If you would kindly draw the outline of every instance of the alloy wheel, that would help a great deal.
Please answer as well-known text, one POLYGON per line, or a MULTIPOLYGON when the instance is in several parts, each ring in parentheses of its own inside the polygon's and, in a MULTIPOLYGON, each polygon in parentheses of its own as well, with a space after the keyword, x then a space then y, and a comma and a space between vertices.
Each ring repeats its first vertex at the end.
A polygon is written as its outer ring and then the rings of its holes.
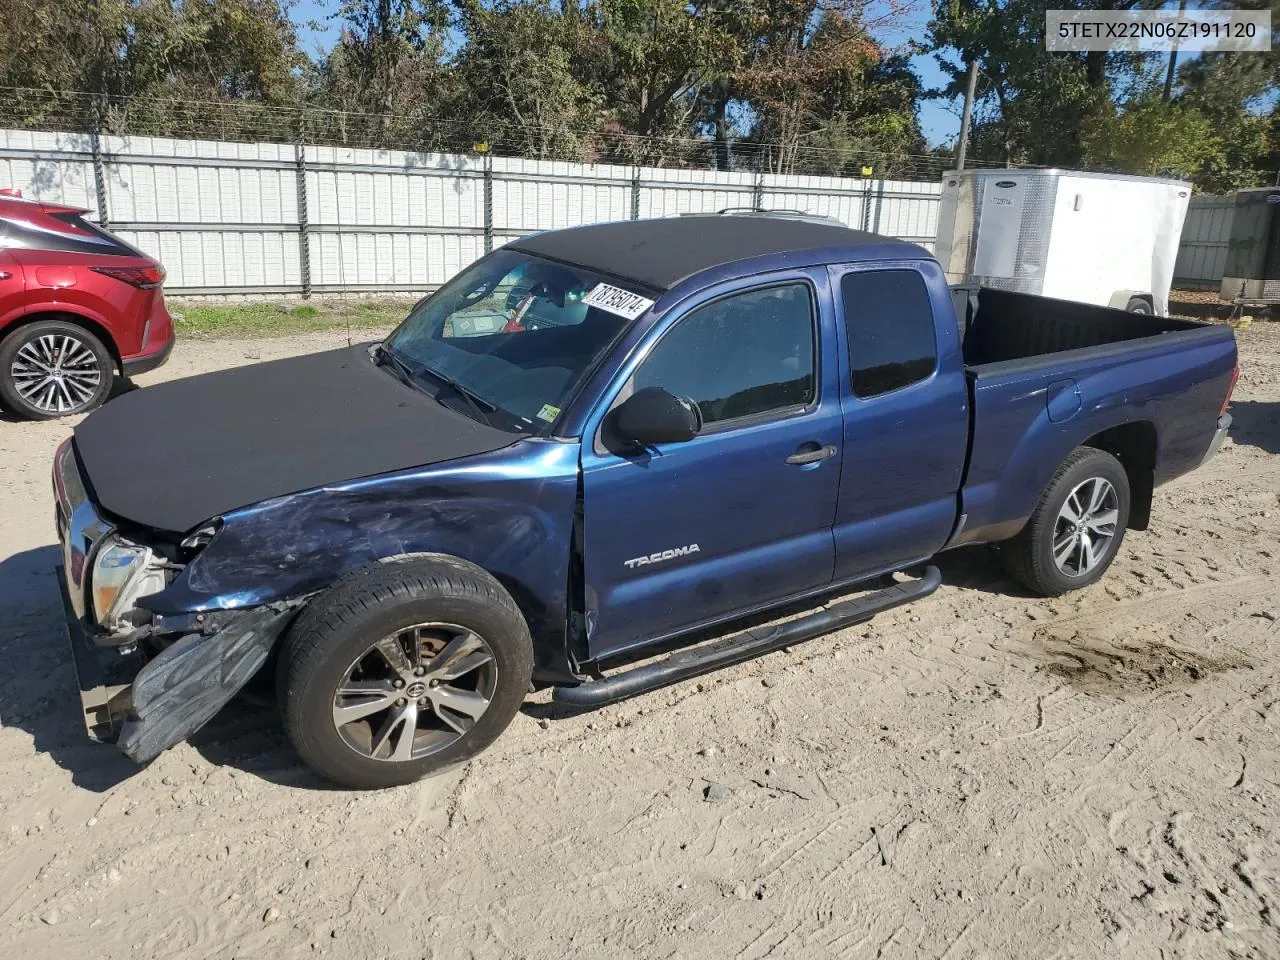
POLYGON ((69 413, 88 405, 97 393, 103 376, 98 357, 85 342, 72 335, 53 333, 39 336, 20 346, 12 360, 10 373, 16 392, 31 406, 45 413, 69 413))
POLYGON ((420 759, 451 746, 474 727, 489 707, 497 687, 497 665, 491 646, 476 632, 455 624, 432 622, 407 627, 370 645, 348 668, 334 694, 332 712, 334 725, 346 745, 366 758, 400 762, 420 759))
POLYGON ((1054 562, 1061 572, 1070 577, 1085 576, 1107 557, 1115 538, 1119 504, 1117 493, 1110 482, 1100 477, 1092 477, 1077 485, 1067 497, 1056 519, 1052 546, 1054 562))

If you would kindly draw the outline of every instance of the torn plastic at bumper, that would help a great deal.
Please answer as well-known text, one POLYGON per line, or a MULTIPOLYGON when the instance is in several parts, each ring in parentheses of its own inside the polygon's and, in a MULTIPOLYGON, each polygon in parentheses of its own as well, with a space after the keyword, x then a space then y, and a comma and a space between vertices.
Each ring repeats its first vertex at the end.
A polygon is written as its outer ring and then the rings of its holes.
POLYGON ((105 742, 116 742, 121 752, 141 764, 188 737, 210 720, 262 667, 281 633, 303 601, 275 603, 245 610, 225 610, 198 617, 202 630, 184 635, 148 662, 135 647, 116 649, 95 644, 70 606, 64 584, 63 594, 67 625, 87 731, 92 738, 105 742))
POLYGON ((189 634, 168 647, 139 671, 130 688, 131 709, 123 724, 116 746, 138 764, 148 762, 166 749, 189 737, 204 725, 249 681, 265 662, 275 642, 296 609, 296 604, 277 603, 255 608, 228 619, 225 625, 212 635, 189 634))

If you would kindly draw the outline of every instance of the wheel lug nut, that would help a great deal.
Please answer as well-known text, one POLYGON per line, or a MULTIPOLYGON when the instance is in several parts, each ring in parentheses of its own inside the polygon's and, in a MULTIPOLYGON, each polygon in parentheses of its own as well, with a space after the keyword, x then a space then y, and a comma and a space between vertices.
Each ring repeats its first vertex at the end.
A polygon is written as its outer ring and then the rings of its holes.
POLYGON ((432 679, 429 683, 429 687, 435 688, 440 685, 440 681, 437 679, 432 679))
POLYGON ((415 671, 415 676, 423 676, 426 672, 425 667, 418 667, 415 671))
POLYGON ((407 703, 405 698, 399 698, 396 702, 396 706, 403 706, 407 703))
POLYGON ((405 683, 404 679, 397 679, 393 682, 393 686, 398 689, 404 687, 405 683))

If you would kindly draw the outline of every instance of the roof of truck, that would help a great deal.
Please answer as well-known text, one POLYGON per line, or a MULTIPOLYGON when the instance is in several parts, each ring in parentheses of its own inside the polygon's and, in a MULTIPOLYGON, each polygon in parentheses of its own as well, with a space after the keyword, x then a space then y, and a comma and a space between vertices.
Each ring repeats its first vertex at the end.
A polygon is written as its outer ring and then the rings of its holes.
POLYGON ((603 223, 530 235, 509 243, 507 247, 633 282, 661 292, 673 288, 679 281, 705 270, 764 256, 810 250, 838 248, 844 260, 882 259, 890 256, 910 257, 928 253, 913 245, 880 235, 851 229, 839 224, 784 216, 712 214, 603 223))

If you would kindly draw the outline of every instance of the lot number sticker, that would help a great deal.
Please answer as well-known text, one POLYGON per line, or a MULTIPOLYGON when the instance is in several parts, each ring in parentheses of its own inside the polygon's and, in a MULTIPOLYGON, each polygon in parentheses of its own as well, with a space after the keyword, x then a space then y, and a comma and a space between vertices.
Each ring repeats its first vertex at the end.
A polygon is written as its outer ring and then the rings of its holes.
POLYGON ((640 316, 653 306, 654 301, 617 287, 600 283, 580 301, 586 304, 633 320, 640 316))

